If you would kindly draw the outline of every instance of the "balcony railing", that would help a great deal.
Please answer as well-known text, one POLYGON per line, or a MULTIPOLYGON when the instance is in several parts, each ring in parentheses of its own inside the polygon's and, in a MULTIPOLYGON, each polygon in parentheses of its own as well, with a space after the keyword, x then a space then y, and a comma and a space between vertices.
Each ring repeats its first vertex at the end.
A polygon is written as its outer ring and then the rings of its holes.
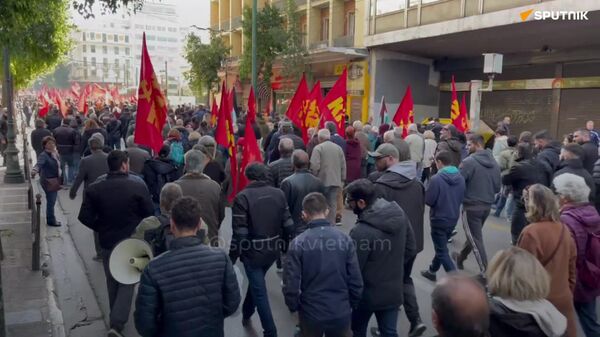
POLYGON ((354 45, 354 36, 352 35, 349 35, 340 37, 334 39, 333 43, 334 47, 353 47, 354 45))
POLYGON ((328 47, 328 41, 319 41, 310 44, 310 49, 323 49, 328 47))
POLYGON ((236 16, 238 17, 234 17, 231 21, 231 28, 232 30, 243 27, 242 26, 242 16, 236 16))

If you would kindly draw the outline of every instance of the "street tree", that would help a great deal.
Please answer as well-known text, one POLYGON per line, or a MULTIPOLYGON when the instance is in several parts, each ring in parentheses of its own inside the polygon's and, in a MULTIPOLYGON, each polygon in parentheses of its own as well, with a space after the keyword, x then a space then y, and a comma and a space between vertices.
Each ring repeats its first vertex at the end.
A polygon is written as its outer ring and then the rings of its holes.
POLYGON ((142 9, 145 0, 72 0, 72 4, 74 9, 81 15, 85 18, 91 18, 95 17, 93 7, 97 3, 100 7, 100 11, 102 15, 109 14, 114 14, 120 10, 124 10, 128 13, 137 12, 142 9))
POLYGON ((305 35, 302 31, 300 25, 300 14, 297 9, 297 4, 295 0, 286 0, 285 15, 286 21, 287 43, 281 55, 282 69, 283 78, 289 79, 285 82, 294 87, 298 82, 306 69, 304 58, 307 52, 306 48, 303 42, 305 38, 305 35))
MULTIPOLYGON (((186 37, 186 43, 184 49, 184 56, 190 65, 190 70, 184 74, 184 75, 193 91, 200 93, 204 91, 208 92, 217 86, 219 80, 218 73, 229 54, 230 49, 225 44, 224 40, 215 33, 211 33, 210 43, 203 44, 199 36, 192 33, 186 37)), ((209 99, 209 95, 207 95, 207 103, 209 99)))

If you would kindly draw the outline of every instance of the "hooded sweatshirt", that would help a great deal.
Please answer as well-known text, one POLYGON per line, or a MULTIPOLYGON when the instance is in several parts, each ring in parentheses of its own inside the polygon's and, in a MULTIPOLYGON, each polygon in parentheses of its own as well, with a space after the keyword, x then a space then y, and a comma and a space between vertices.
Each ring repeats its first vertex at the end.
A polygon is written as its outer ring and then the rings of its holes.
POLYGON ((494 201, 495 194, 500 191, 501 183, 501 175, 500 168, 489 150, 478 150, 465 159, 460 166, 460 172, 465 179, 466 187, 466 191, 463 204, 465 209, 487 209, 494 201))
POLYGON ((439 225, 449 225, 454 226, 458 220, 460 211, 460 206, 463 201, 466 187, 464 179, 457 168, 453 166, 446 166, 435 175, 431 179, 430 183, 426 192, 425 202, 430 208, 430 218, 432 226, 439 225))
POLYGON ((349 234, 356 244, 358 261, 362 274, 364 285, 362 298, 359 307, 371 310, 382 310, 400 307, 403 303, 404 260, 414 257, 414 252, 409 252, 408 246, 414 246, 414 236, 408 218, 403 210, 396 203, 379 198, 358 216, 357 223, 349 234))
POLYGON ((564 335, 567 327, 567 319, 555 308, 553 304, 546 300, 530 301, 519 301, 497 297, 491 298, 490 315, 490 329, 491 337, 517 336, 530 337, 546 336, 549 337, 559 337, 564 335))

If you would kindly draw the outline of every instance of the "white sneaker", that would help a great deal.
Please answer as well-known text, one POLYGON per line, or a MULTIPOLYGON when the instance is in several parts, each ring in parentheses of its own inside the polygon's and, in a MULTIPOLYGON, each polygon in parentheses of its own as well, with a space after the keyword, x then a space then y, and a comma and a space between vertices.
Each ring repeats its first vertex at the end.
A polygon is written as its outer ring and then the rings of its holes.
POLYGON ((107 337, 124 337, 120 332, 114 329, 110 329, 107 334, 107 337))

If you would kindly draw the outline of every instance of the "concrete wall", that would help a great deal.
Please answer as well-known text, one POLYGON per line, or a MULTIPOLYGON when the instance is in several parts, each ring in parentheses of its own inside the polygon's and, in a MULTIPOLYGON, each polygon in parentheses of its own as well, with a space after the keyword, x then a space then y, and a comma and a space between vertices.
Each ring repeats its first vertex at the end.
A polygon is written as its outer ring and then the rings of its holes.
POLYGON ((371 80, 369 112, 371 116, 377 115, 380 110, 382 96, 385 96, 386 107, 392 118, 405 93, 407 86, 411 86, 414 105, 415 120, 420 121, 427 117, 438 117, 439 85, 439 73, 434 70, 433 61, 378 49, 372 49, 370 56, 370 70, 371 80))

